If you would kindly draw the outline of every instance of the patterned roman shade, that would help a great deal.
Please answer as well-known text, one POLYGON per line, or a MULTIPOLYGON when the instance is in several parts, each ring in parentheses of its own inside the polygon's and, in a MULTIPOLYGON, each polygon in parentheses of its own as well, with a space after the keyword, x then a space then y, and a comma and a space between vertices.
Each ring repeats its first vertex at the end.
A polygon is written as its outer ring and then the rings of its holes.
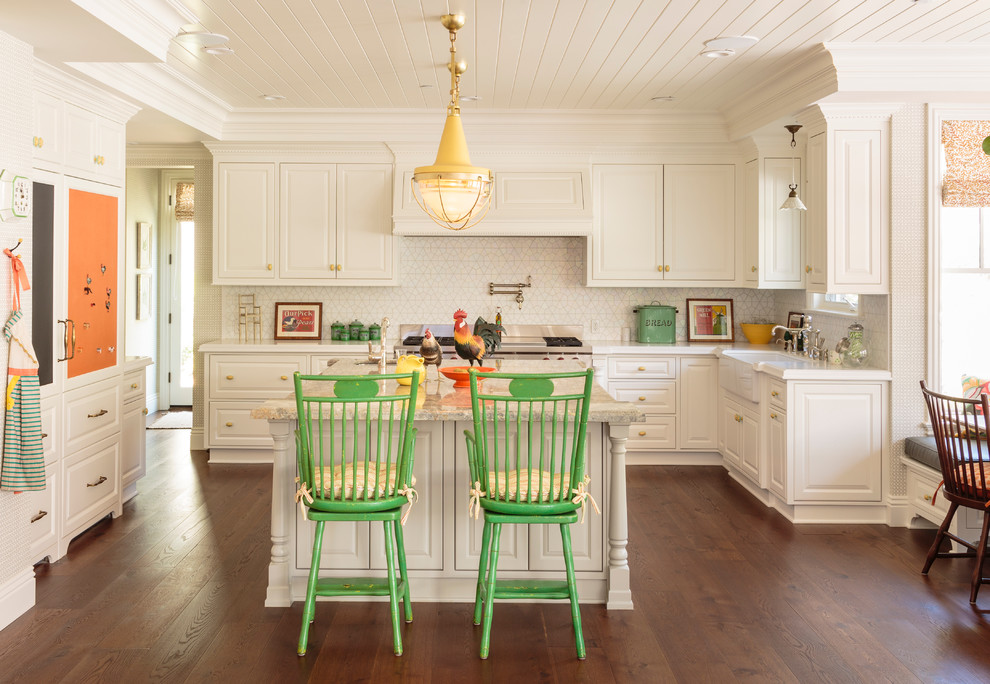
POLYGON ((942 142, 945 152, 946 167, 943 179, 942 196, 942 205, 948 207, 983 207, 990 206, 990 156, 984 153, 982 147, 983 140, 990 135, 990 120, 947 120, 942 123, 942 142))
POLYGON ((194 220, 194 183, 180 182, 176 184, 175 216, 177 221, 190 221, 194 220))

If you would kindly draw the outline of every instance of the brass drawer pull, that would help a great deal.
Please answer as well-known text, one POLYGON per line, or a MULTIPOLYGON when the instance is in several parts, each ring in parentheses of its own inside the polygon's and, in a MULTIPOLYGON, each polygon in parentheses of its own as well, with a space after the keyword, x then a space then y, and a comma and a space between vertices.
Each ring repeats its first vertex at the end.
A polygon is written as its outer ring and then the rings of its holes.
POLYGON ((30 519, 30 523, 35 523, 43 518, 48 515, 48 512, 43 510, 39 510, 39 512, 30 519))
POLYGON ((139 384, 137 383, 131 383, 130 387, 132 388, 130 389, 137 389, 139 388, 139 384))
POLYGON ((226 378, 228 380, 233 380, 234 378, 234 376, 232 375, 227 375, 226 378))
POLYGON ((644 396, 640 396, 639 399, 639 401, 646 401, 646 397, 644 396))
POLYGON ((924 496, 923 494, 923 499, 926 501, 931 501, 932 497, 930 494, 925 494, 924 496))
POLYGON ((645 436, 647 433, 644 431, 640 431, 639 434, 639 436, 645 436))
POLYGON ((48 433, 43 432, 41 435, 42 439, 44 439, 48 437, 49 436, 48 433))
POLYGON ((145 408, 142 410, 142 414, 144 415, 148 415, 149 411, 147 408, 145 408))
POLYGON ((273 267, 271 263, 267 264, 267 270, 271 271, 272 269, 273 271, 273 267))
POLYGON ((646 369, 646 367, 644 366, 639 366, 638 369, 638 371, 645 371, 646 369))
POLYGON ((757 271, 757 267, 756 266, 752 266, 750 271, 755 273, 757 271))
POLYGON ((737 414, 734 415, 734 420, 741 423, 743 421, 743 417, 737 414))
POLYGON ((806 273, 811 273, 812 269, 813 268, 809 265, 807 265, 806 268, 806 273))
POLYGON ((100 417, 107 414, 109 410, 105 409, 101 409, 100 411, 94 414, 87 414, 88 419, 89 418, 95 418, 100 417))
POLYGON ((779 396, 779 393, 776 391, 771 391, 771 396, 775 398, 779 396))
POLYGON ((330 264, 329 269, 332 273, 335 269, 335 264, 330 264))
POLYGON ((225 423, 225 426, 229 428, 233 426, 233 423, 228 421, 228 422, 225 423))
POLYGON ((337 264, 336 267, 338 272, 342 270, 342 268, 341 264, 337 264))
POLYGON ((770 414, 770 418, 774 420, 778 419, 777 418, 777 414, 772 412, 770 414))
POLYGON ((100 476, 100 477, 97 482, 93 483, 87 483, 86 487, 95 487, 107 481, 108 478, 105 476, 100 476))
POLYGON ((286 375, 281 375, 280 378, 284 381, 288 379, 286 375))

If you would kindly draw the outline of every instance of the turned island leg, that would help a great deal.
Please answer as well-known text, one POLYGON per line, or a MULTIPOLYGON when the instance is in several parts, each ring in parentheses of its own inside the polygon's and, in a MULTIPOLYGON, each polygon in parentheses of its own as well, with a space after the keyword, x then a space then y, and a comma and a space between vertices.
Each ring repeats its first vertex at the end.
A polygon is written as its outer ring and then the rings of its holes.
POLYGON ((633 606, 630 587, 630 572, 627 549, 628 539, 628 520, 625 465, 626 445, 630 428, 628 424, 608 424, 611 463, 610 472, 610 485, 608 507, 608 563, 607 586, 607 610, 622 609, 632 610, 633 606))
POLYGON ((292 496, 295 473, 295 443, 290 437, 295 422, 286 420, 269 421, 269 427, 274 443, 271 518, 271 537, 272 545, 267 594, 265 602, 265 607, 286 607, 292 604, 290 585, 289 550, 289 525, 293 522, 287 512, 294 513, 295 509, 290 502, 292 496))

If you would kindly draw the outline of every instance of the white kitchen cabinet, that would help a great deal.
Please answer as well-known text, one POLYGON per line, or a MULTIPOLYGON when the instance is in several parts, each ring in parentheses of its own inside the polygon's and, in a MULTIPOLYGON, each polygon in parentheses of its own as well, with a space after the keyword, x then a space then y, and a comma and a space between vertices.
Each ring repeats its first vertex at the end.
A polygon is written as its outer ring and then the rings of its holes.
POLYGON ((807 290, 821 293, 887 294, 889 290, 889 203, 890 109, 867 111, 858 106, 854 112, 844 105, 816 105, 802 115, 808 126, 808 175, 806 204, 808 208, 807 290))
POLYGON ((125 165, 125 127, 123 123, 114 121, 72 104, 66 103, 63 110, 64 120, 64 162, 66 173, 91 178, 116 185, 123 185, 125 165))
POLYGON ((45 92, 36 90, 34 94, 34 121, 32 141, 33 153, 33 162, 35 167, 49 169, 54 168, 59 170, 62 166, 64 153, 63 136, 63 116, 64 104, 61 99, 45 92))
POLYGON ((732 282, 735 278, 735 166, 730 164, 606 165, 593 167, 593 187, 595 203, 593 232, 589 242, 588 286, 682 285, 732 282))
MULTIPOLYGON (((792 162, 790 158, 761 157, 746 164, 745 259, 743 267, 743 278, 748 285, 765 289, 796 289, 804 286, 805 251, 803 237, 803 219, 805 211, 779 209, 788 195, 792 177, 792 162)), ((795 160, 793 169, 795 185, 802 189, 799 162, 795 160)))
POLYGON ((717 423, 716 419, 718 362, 716 358, 702 357, 679 357, 678 381, 679 389, 677 442, 680 449, 690 449, 713 450, 717 449, 717 423))
POLYGON ((391 233, 391 165, 384 164, 281 163, 245 161, 229 162, 217 162, 215 283, 222 284, 246 284, 264 280, 274 285, 330 285, 335 284, 379 285, 395 283, 395 239, 391 233))
POLYGON ((721 406, 721 426, 722 434, 720 438, 724 446, 724 457, 728 463, 758 486, 762 486, 761 481, 763 471, 761 450, 759 405, 724 391, 721 406))
POLYGON ((267 281, 274 285, 275 273, 275 255, 276 167, 275 163, 234 162, 216 164, 215 185, 216 229, 214 233, 214 281, 218 283, 250 282, 267 281))
POLYGON ((880 383, 795 382, 788 389, 791 406, 792 446, 793 488, 791 497, 794 502, 811 501, 879 502, 882 498, 884 388, 880 383))
POLYGON ((787 416, 786 412, 778 408, 771 407, 767 413, 766 430, 768 450, 768 463, 766 483, 767 488, 782 499, 786 499, 788 470, 787 465, 787 416))
POLYGON ((145 370, 141 367, 122 376, 121 403, 121 474, 122 500, 126 502, 137 494, 136 482, 146 473, 146 417, 149 411, 146 407, 145 370))

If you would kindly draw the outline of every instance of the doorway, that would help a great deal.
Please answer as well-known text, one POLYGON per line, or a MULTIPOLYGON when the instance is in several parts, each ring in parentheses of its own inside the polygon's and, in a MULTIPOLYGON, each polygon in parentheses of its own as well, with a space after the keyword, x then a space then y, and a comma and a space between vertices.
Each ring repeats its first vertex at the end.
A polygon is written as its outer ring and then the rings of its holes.
POLYGON ((193 339, 195 239, 195 227, 191 210, 193 185, 192 169, 167 169, 162 172, 162 210, 160 256, 161 287, 160 294, 160 357, 163 361, 160 372, 160 385, 163 389, 161 407, 192 406, 193 373, 193 339))

